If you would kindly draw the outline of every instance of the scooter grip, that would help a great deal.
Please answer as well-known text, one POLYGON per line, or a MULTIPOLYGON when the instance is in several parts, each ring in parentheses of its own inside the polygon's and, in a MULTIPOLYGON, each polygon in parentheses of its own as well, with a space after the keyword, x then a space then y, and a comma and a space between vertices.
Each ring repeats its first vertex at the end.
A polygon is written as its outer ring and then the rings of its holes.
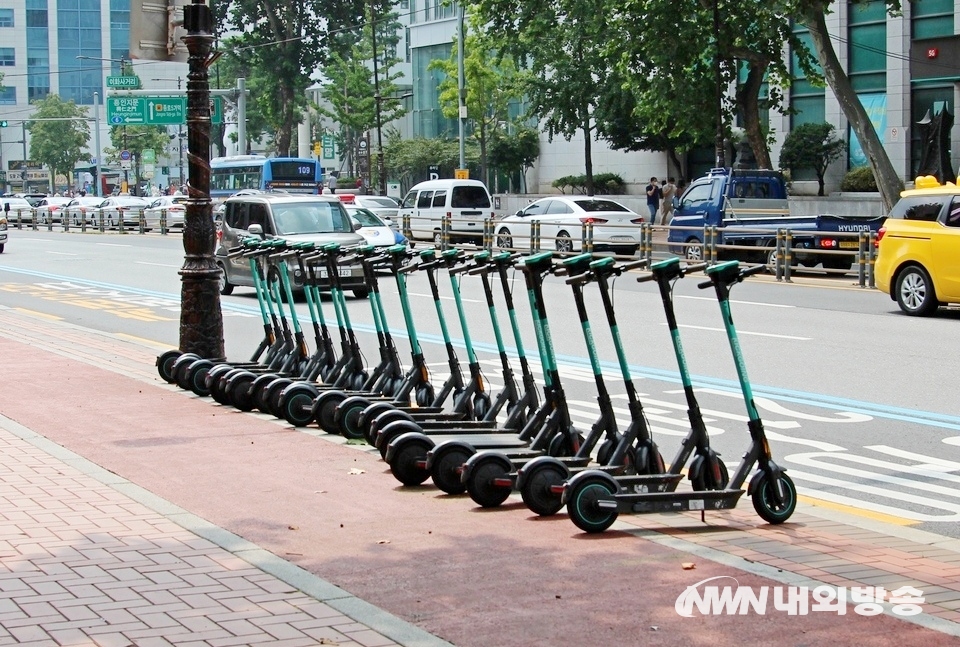
POLYGON ((586 272, 581 274, 570 277, 566 279, 565 283, 569 285, 582 285, 590 282, 594 276, 592 272, 586 272))
POLYGON ((648 274, 639 277, 636 279, 638 283, 653 281, 655 279, 655 275, 653 274, 648 274))
POLYGON ((711 287, 714 285, 713 281, 705 281, 698 284, 698 288, 701 289, 706 289, 711 287))
POLYGON ((739 275, 739 280, 743 281, 742 280, 747 277, 751 275, 759 273, 766 270, 766 265, 759 264, 752 267, 742 270, 739 275))
POLYGON ((640 260, 631 261, 621 265, 619 269, 622 271, 627 271, 640 268, 645 266, 649 263, 647 259, 638 259, 640 260))
POLYGON ((408 264, 398 270, 398 274, 406 274, 415 271, 419 268, 419 264, 408 264))
POLYGON ((693 272, 701 271, 708 267, 708 263, 699 263, 685 266, 682 270, 683 275, 693 272))

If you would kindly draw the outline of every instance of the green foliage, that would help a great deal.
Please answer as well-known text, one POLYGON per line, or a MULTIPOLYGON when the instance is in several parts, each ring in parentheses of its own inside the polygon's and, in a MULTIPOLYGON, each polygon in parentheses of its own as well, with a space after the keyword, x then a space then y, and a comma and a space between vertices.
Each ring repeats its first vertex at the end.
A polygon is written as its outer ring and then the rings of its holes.
MULTIPOLYGON (((329 81, 320 93, 325 102, 323 106, 313 106, 318 113, 331 119, 337 126, 333 133, 342 150, 347 151, 350 171, 354 171, 356 166, 352 154, 365 131, 374 131, 377 124, 377 89, 381 97, 380 104, 380 124, 386 124, 403 116, 406 112, 402 101, 396 97, 398 93, 396 81, 402 77, 402 73, 393 71, 400 61, 395 55, 399 26, 395 12, 378 17, 376 34, 377 50, 377 77, 374 78, 372 62, 374 56, 371 23, 367 21, 358 39, 353 31, 337 36, 336 42, 341 44, 331 56, 323 71, 329 81)), ((312 135, 317 139, 324 133, 316 132, 312 135)), ((377 142, 370 141, 375 149, 377 142)))
MULTIPOLYGON (((459 163, 459 142, 455 140, 417 138, 404 140, 395 132, 391 132, 384 146, 386 171, 388 176, 400 181, 405 189, 416 183, 427 179, 430 165, 439 165, 440 177, 452 178, 459 163)), ((468 167, 474 166, 470 176, 475 177, 474 173, 479 156, 477 146, 472 143, 465 148, 468 167)))
POLYGON ((113 164, 119 164, 119 152, 126 149, 131 153, 132 161, 132 185, 138 187, 141 179, 142 162, 143 150, 152 150, 156 151, 156 156, 160 157, 170 143, 170 138, 163 126, 113 126, 110 131, 111 147, 105 147, 103 152, 106 160, 113 164))
POLYGON ((868 166, 851 169, 844 177, 841 184, 841 190, 851 192, 877 192, 878 188, 876 182, 872 169, 868 166))
POLYGON ((785 139, 780 156, 780 166, 791 170, 812 169, 817 175, 819 186, 818 196, 824 195, 824 178, 828 165, 841 157, 846 147, 845 141, 836 138, 834 125, 827 123, 805 123, 792 130, 785 139))
MULTIPOLYGON (((509 107, 512 102, 519 102, 523 95, 522 83, 523 75, 519 73, 511 60, 495 55, 493 42, 482 32, 470 31, 464 43, 464 74, 466 94, 467 125, 480 150, 480 178, 489 185, 487 169, 490 162, 488 147, 509 120, 509 107)), ((459 99, 457 43, 455 38, 451 58, 446 60, 438 59, 432 61, 427 69, 441 71, 445 75, 439 84, 439 100, 443 116, 456 120, 459 116, 459 99)))
POLYGON ((509 134, 498 131, 490 142, 487 153, 487 160, 490 165, 502 172, 510 174, 518 173, 522 174, 533 166, 540 153, 539 132, 529 127, 519 127, 515 133, 509 134))
MULTIPOLYGON (((615 195, 623 194, 625 189, 625 184, 623 179, 620 175, 612 173, 601 173, 595 175, 593 179, 595 191, 602 194, 615 195)), ((569 187, 571 193, 587 194, 587 179, 586 175, 579 175, 577 176, 564 176, 553 181, 552 186, 558 189, 564 194, 569 187)))
POLYGON ((327 60, 332 43, 330 35, 363 22, 366 3, 359 0, 348 0, 332 3, 321 0, 273 0, 269 3, 258 0, 230 0, 228 9, 217 6, 217 13, 227 17, 221 27, 222 33, 237 33, 223 42, 224 49, 231 50, 246 63, 249 73, 251 100, 273 132, 274 146, 278 154, 287 155, 294 140, 294 132, 307 103, 305 92, 310 83, 310 74, 327 60))
POLYGON ((57 94, 50 94, 34 104, 36 109, 33 117, 39 119, 63 119, 56 121, 36 121, 27 123, 27 128, 30 132, 30 158, 46 165, 51 171, 51 176, 55 180, 57 174, 66 175, 69 183, 75 164, 88 155, 85 150, 90 137, 90 129, 87 121, 80 119, 88 116, 87 108, 78 106, 72 101, 65 102, 57 94))

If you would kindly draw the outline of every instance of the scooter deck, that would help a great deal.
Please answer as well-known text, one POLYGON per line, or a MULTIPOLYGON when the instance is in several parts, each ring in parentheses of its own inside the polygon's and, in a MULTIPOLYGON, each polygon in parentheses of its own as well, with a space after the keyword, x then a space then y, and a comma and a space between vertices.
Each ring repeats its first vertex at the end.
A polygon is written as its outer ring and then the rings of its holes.
POLYGON ((625 493, 618 493, 610 499, 602 498, 597 501, 598 508, 614 508, 620 512, 645 513, 733 509, 745 491, 739 488, 738 490, 722 490, 687 492, 625 493))
MULTIPOLYGON (((620 475, 614 476, 619 486, 626 489, 645 488, 653 486, 671 485, 675 488, 678 483, 682 480, 683 474, 656 474, 640 475, 636 474, 628 475, 620 475)), ((604 471, 610 469, 602 467, 604 471)))

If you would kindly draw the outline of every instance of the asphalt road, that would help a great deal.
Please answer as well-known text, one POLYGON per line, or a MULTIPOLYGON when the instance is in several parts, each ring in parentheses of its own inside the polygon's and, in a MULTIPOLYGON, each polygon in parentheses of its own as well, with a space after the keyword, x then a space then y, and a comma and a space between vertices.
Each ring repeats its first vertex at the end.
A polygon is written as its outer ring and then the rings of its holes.
MULTIPOLYGON (((732 307, 755 398, 777 457, 788 469, 802 495, 849 511, 950 536, 959 536, 960 414, 956 409, 952 365, 960 345, 955 332, 960 311, 951 308, 930 319, 906 318, 886 295, 854 286, 854 278, 800 277, 788 285, 760 275, 734 288, 732 307)), ((161 351, 178 345, 181 242, 178 237, 14 231, 0 262, 0 293, 4 307, 22 308, 127 338, 137 338, 161 351)), ((713 442, 731 469, 747 445, 745 409, 715 296, 691 277, 677 283, 674 300, 685 352, 713 442)), ((615 306, 632 373, 654 433, 668 461, 687 429, 686 409, 660 298, 653 283, 639 284, 628 274, 615 282, 615 306)), ((569 287, 560 279, 548 279, 544 292, 569 405, 577 423, 586 429, 597 415, 594 380, 569 287)), ((241 288, 222 301, 228 358, 247 359, 263 333, 254 291, 241 288)), ((478 278, 464 277, 462 285, 470 333, 493 389, 500 385, 493 334, 478 278)), ((409 280, 412 304, 421 342, 439 382, 447 372, 440 331, 426 279, 415 272, 409 280)), ((627 417, 622 380, 595 288, 586 292, 600 363, 624 428, 627 417)), ((351 300, 349 311, 369 360, 377 358, 371 313, 365 300, 351 300)), ((386 312, 405 358, 408 352, 393 278, 383 276, 386 312)), ((512 282, 528 356, 536 357, 533 331, 520 273, 512 282)), ((445 275, 441 283, 448 326, 464 364, 467 355, 445 275)), ((505 339, 514 347, 499 299, 505 339)), ((298 312, 306 323, 308 310, 301 302, 298 312)), ((326 316, 333 321, 333 307, 325 301, 326 316)))

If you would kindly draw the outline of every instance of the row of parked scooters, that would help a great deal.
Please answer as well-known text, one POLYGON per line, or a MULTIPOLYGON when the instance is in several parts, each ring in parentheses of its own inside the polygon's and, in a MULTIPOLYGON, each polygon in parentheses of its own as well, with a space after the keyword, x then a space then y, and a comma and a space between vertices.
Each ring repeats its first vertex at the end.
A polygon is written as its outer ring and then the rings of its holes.
POLYGON ((256 410, 282 418, 294 426, 318 425, 324 432, 365 440, 376 447, 402 485, 415 486, 429 480, 447 494, 467 493, 479 506, 496 507, 517 490, 530 510, 544 516, 558 513, 565 506, 572 521, 585 532, 603 532, 623 513, 733 509, 746 490, 758 514, 769 523, 782 523, 792 515, 797 499, 794 483, 774 461, 752 394, 731 313, 730 288, 763 267, 743 268, 735 261, 690 267, 674 257, 648 266, 645 260, 627 262, 585 254, 559 259, 551 251, 524 256, 508 253, 425 250, 413 255, 403 246, 346 248, 250 238, 229 254, 249 260, 263 320, 264 337, 249 361, 233 363, 170 350, 158 358, 158 369, 164 380, 243 411, 256 410), (696 398, 673 307, 673 288, 678 279, 703 270, 701 287, 716 293, 748 416, 748 446, 732 476, 712 447, 696 398), (636 280, 658 284, 687 403, 689 430, 668 466, 654 440, 634 384, 616 318, 611 287, 613 278, 646 267, 636 280), (600 414, 589 430, 580 430, 571 422, 544 302, 543 282, 550 275, 563 276, 571 288, 593 372, 600 414), (489 392, 469 330, 459 285, 464 275, 480 277, 498 351, 503 387, 497 394, 489 392), (434 386, 418 337, 406 281, 411 272, 424 272, 428 278, 449 366, 449 378, 434 386), (598 289, 624 383, 630 419, 626 429, 619 428, 601 367, 585 300, 586 289, 598 289), (344 265, 362 265, 379 348, 379 363, 368 368, 351 322, 347 302, 338 278, 344 265), (543 377, 542 389, 535 379, 524 346, 510 279, 516 269, 523 274, 543 377), (395 279, 411 354, 411 363, 405 370, 383 307, 379 282, 386 269, 395 279), (449 279, 468 362, 466 375, 461 367, 442 306, 439 286, 443 273, 449 279), (293 273, 300 277, 315 339, 311 354, 294 303, 293 273), (501 290, 515 347, 508 351, 495 296, 495 284, 501 290), (329 292, 339 339, 339 353, 324 312, 321 293, 329 292), (685 472, 691 487, 677 490, 685 472))

